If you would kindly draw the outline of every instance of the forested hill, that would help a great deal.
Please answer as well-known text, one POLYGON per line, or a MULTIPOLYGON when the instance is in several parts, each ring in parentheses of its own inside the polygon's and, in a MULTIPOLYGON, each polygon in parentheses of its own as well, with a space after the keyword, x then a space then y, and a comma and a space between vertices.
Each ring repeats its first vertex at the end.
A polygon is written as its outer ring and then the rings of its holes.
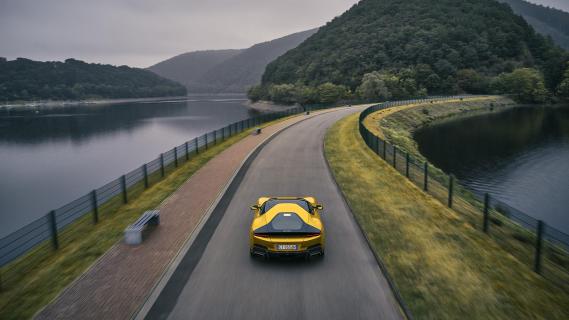
POLYGON ((91 64, 69 58, 64 62, 41 62, 20 58, 9 61, 4 58, 0 58, 0 102, 39 100, 69 100, 107 98, 133 98, 175 96, 186 95, 186 89, 181 85, 173 81, 162 78, 149 71, 125 66, 116 67, 111 65, 91 64))
MULTIPOLYGON (((567 58, 567 53, 533 30, 522 17, 515 14, 508 5, 491 0, 363 0, 342 15, 331 21, 305 42, 268 65, 263 76, 263 89, 272 84, 304 84, 312 87, 328 82, 338 85, 344 85, 353 91, 361 84, 364 74, 378 71, 385 80, 392 75, 396 76, 400 87, 406 86, 422 90, 406 90, 410 92, 429 94, 464 92, 487 92, 489 78, 522 67, 538 67, 545 77, 546 86, 553 91, 561 82, 567 58), (471 86, 472 81, 476 82, 476 87, 471 86), (467 80, 462 86, 460 80, 467 80)), ((257 88, 254 94, 264 98, 263 91, 257 88)))
POLYGON ((527 22, 535 28, 535 30, 545 35, 551 36, 556 43, 566 49, 569 49, 569 12, 564 11, 527 2, 523 0, 497 0, 509 4, 515 13, 524 17, 527 22))
POLYGON ((166 78, 178 81, 186 86, 189 92, 194 93, 236 93, 245 92, 247 88, 260 82, 263 73, 267 64, 286 52, 297 46, 318 30, 313 29, 302 32, 296 33, 277 39, 257 44, 247 49, 235 50, 219 50, 192 52, 177 56, 149 67, 150 70, 166 78))
POLYGON ((225 61, 213 67, 204 74, 194 86, 188 86, 188 91, 197 90, 204 90, 210 92, 244 92, 251 86, 260 83, 262 75, 267 65, 272 61, 289 50, 295 48, 309 37, 315 33, 319 29, 312 29, 305 31, 296 33, 270 41, 257 44, 245 50, 225 61))
POLYGON ((158 63, 147 69, 165 78, 176 81, 187 86, 198 81, 205 73, 213 67, 233 57, 243 51, 242 49, 230 49, 226 50, 210 50, 190 52, 184 53, 158 63))

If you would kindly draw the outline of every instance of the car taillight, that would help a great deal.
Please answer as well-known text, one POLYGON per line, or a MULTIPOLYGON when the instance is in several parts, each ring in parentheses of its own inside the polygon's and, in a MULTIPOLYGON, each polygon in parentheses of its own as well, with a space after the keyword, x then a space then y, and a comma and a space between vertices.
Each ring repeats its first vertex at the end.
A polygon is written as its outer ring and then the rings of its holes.
POLYGON ((305 237, 311 237, 318 236, 321 234, 319 233, 309 233, 305 235, 307 236, 305 237))
POLYGON ((265 238, 269 238, 270 236, 269 234, 263 233, 254 233, 255 236, 265 238))

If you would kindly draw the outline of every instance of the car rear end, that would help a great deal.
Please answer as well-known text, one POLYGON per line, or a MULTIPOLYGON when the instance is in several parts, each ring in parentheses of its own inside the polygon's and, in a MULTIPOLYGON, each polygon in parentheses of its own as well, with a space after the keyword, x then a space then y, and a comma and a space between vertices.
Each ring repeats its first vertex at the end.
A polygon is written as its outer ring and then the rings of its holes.
POLYGON ((251 236, 252 239, 251 254, 265 257, 280 256, 303 256, 310 257, 324 254, 324 235, 321 229, 306 222, 311 220, 306 217, 303 220, 300 215, 294 212, 279 212, 273 216, 267 224, 254 230, 251 236))
POLYGON ((264 257, 289 256, 302 256, 306 257, 319 256, 323 254, 323 235, 320 233, 301 235, 279 234, 266 234, 258 233, 253 235, 253 239, 252 254, 264 257))

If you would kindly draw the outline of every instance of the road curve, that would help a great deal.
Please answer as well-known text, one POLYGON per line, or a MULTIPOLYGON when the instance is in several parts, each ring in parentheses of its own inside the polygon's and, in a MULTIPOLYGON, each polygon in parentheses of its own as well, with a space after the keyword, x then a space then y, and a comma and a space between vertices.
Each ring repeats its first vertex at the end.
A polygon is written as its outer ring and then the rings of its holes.
POLYGON ((353 108, 326 113, 303 121, 283 131, 261 149, 231 192, 217 208, 221 213, 218 221, 200 231, 211 234, 203 242, 202 250, 189 250, 152 307, 146 318, 151 319, 374 319, 402 319, 402 314, 390 288, 333 179, 326 164, 323 152, 323 140, 327 129, 338 120, 353 112, 362 110, 353 108), (252 217, 249 207, 259 197, 266 195, 314 195, 324 204, 323 217, 327 234, 326 257, 309 262, 301 260, 265 261, 250 258, 248 244, 248 232, 252 217))

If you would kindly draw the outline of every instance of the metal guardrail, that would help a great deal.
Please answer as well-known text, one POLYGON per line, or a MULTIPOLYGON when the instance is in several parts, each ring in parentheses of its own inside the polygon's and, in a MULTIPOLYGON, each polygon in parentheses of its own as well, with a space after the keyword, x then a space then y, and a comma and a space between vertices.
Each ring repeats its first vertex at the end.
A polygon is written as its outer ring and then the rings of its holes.
POLYGON ((376 154, 383 159, 411 181, 449 207, 462 214, 468 222, 488 235, 522 262, 532 267, 534 271, 562 286, 569 289, 569 235, 513 207, 486 194, 482 198, 463 187, 454 176, 445 174, 439 169, 427 162, 418 161, 403 149, 384 140, 373 133, 365 126, 364 121, 367 116, 377 111, 396 106, 421 103, 425 104, 440 101, 462 99, 470 96, 451 96, 382 103, 367 108, 359 116, 359 132, 366 145, 376 154))
POLYGON ((182 163, 189 160, 210 147, 246 130, 255 126, 281 118, 311 110, 331 108, 337 105, 314 105, 310 106, 292 108, 279 112, 268 113, 232 123, 224 127, 204 134, 161 154, 157 158, 86 194, 48 213, 18 230, 0 239, 0 289, 5 288, 12 283, 15 277, 21 276, 55 251, 66 245, 70 240, 69 228, 78 227, 86 224, 91 225, 96 224, 108 214, 160 180, 182 163), (18 260, 26 254, 30 255, 22 258, 30 263, 21 264, 18 260))

